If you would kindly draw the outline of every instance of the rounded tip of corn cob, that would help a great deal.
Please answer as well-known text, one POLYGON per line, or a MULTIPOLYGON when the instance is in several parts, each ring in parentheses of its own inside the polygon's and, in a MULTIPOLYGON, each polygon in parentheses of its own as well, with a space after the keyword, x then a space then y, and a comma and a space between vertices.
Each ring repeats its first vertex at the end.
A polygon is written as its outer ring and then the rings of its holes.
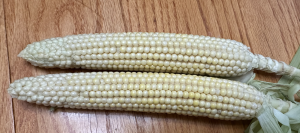
POLYGON ((23 58, 27 60, 29 58, 26 57, 27 53, 26 47, 25 49, 21 51, 18 55, 18 57, 19 57, 23 58))
POLYGON ((70 67, 71 63, 71 61, 67 60, 72 58, 68 57, 71 55, 71 51, 66 51, 63 46, 64 46, 63 39, 61 38, 50 38, 52 39, 47 39, 40 42, 35 42, 31 44, 30 44, 23 50, 19 53, 18 57, 20 57, 26 60, 32 64, 32 65, 37 66, 48 68, 61 67, 61 68, 66 67, 70 67))
POLYGON ((195 76, 178 74, 157 73, 111 72, 94 72, 92 73, 79 73, 57 74, 51 74, 43 76, 25 78, 18 80, 11 84, 8 90, 9 94, 14 98, 32 103, 41 104, 47 106, 52 106, 70 108, 96 109, 141 111, 148 112, 173 113, 197 116, 206 116, 217 119, 234 120, 254 118, 257 108, 258 110, 263 102, 264 95, 252 87, 242 83, 228 80, 208 77, 195 76))

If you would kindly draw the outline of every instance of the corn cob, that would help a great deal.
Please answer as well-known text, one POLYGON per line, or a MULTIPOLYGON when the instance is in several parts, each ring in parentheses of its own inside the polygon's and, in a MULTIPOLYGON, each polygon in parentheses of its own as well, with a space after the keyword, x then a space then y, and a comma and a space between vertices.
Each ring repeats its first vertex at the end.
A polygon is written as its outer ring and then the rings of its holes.
POLYGON ((239 42, 233 40, 216 38, 212 37, 182 34, 166 33, 114 33, 88 34, 74 35, 43 40, 44 41, 31 43, 18 55, 25 59, 35 66, 50 68, 56 67, 61 68, 81 68, 86 69, 109 70, 134 71, 166 72, 204 75, 224 77, 232 77, 242 75, 255 68, 269 72, 274 72, 281 75, 286 74, 293 76, 300 76, 299 70, 284 63, 258 55, 252 54, 246 46, 239 42))
MULTIPOLYGON (((11 84, 8 90, 9 94, 14 98, 32 103, 48 106, 83 109, 118 110, 164 113, 175 113, 184 115, 199 116, 204 116, 216 119, 229 120, 239 120, 252 119, 260 108, 266 97, 263 93, 257 90, 253 87, 246 84, 234 81, 209 77, 194 76, 188 75, 161 73, 109 72, 94 72, 90 73, 79 73, 57 74, 51 74, 43 76, 25 78, 18 80, 11 84)), ((290 105, 286 104, 282 112, 286 112, 290 105)))

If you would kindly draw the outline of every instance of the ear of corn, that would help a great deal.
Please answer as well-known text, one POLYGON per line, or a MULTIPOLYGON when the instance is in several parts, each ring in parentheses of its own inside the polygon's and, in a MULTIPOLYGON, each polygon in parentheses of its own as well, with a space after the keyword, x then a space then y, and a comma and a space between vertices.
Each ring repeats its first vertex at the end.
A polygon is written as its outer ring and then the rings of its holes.
POLYGON ((148 73, 120 72, 94 72, 90 73, 81 73, 53 74, 42 76, 25 78, 18 80, 11 84, 8 90, 9 94, 14 98, 32 103, 35 103, 40 105, 82 109, 92 109, 123 110, 162 113, 175 113, 184 115, 201 116, 206 116, 211 118, 229 120, 237 120, 252 119, 260 108, 266 96, 251 86, 239 82, 222 79, 207 77, 161 73, 148 73))
POLYGON ((286 74, 293 76, 300 76, 299 70, 284 63, 264 57, 260 55, 255 55, 250 52, 246 46, 239 42, 233 40, 216 38, 212 37, 182 34, 166 33, 115 33, 87 34, 67 36, 62 38, 52 38, 30 44, 18 55, 36 66, 50 68, 54 67, 63 68, 78 68, 104 70, 137 71, 166 72, 206 75, 224 77, 233 77, 243 75, 254 68, 283 75, 286 74))

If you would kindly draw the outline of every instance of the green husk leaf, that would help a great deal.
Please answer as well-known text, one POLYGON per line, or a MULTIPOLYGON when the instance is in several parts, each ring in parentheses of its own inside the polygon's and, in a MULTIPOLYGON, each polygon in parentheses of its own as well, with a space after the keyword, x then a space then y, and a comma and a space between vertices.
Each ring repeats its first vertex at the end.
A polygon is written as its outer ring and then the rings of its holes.
MULTIPOLYGON (((288 111, 289 112, 283 113, 271 106, 269 102, 264 102, 261 109, 258 112, 257 118, 253 119, 250 125, 245 131, 247 133, 300 133, 300 103, 295 100, 294 95, 300 97, 300 77, 293 77, 285 75, 276 83, 271 83, 262 81, 254 80, 249 80, 248 84, 253 86, 268 96, 268 98, 279 99, 291 103, 288 111)), ((290 64, 290 65, 300 69, 300 47, 299 47, 293 59, 290 64)))

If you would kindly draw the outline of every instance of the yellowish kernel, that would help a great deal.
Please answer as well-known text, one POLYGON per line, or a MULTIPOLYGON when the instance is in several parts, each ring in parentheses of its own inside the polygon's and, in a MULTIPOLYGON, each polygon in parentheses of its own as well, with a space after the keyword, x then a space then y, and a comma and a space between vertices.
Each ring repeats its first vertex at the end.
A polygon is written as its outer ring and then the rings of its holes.
POLYGON ((193 99, 195 96, 194 92, 190 92, 189 94, 189 98, 193 99))
POLYGON ((130 94, 131 96, 132 97, 136 97, 137 95, 137 94, 136 90, 131 90, 130 94))
POLYGON ((96 99, 95 101, 95 98, 90 98, 89 102, 90 100, 90 103, 95 103, 96 99))
POLYGON ((154 104, 159 104, 159 98, 154 98, 153 103, 154 104))
POLYGON ((184 93, 183 91, 183 98, 188 98, 189 97, 189 93, 185 91, 184 93))
POLYGON ((221 89, 220 92, 221 97, 222 96, 226 96, 226 89, 221 89))
POLYGON ((211 102, 211 106, 209 106, 213 109, 217 108, 217 106, 216 102, 211 102))
POLYGON ((206 99, 207 101, 211 101, 212 99, 212 97, 209 93, 207 96, 206 94, 206 99))
POLYGON ((198 98, 199 100, 201 96, 200 93, 195 93, 194 99, 195 97, 196 101, 198 98))
POLYGON ((194 106, 198 106, 200 102, 199 100, 194 100, 193 103, 194 106))
POLYGON ((198 81, 198 86, 204 86, 204 82, 201 80, 198 81))
POLYGON ((139 89, 143 91, 144 90, 146 89, 145 84, 140 84, 139 87, 139 89))
POLYGON ((202 93, 200 97, 201 100, 205 100, 206 98, 206 94, 204 94, 202 93))
POLYGON ((211 93, 210 92, 210 88, 209 87, 205 87, 204 89, 204 93, 207 94, 211 93))

